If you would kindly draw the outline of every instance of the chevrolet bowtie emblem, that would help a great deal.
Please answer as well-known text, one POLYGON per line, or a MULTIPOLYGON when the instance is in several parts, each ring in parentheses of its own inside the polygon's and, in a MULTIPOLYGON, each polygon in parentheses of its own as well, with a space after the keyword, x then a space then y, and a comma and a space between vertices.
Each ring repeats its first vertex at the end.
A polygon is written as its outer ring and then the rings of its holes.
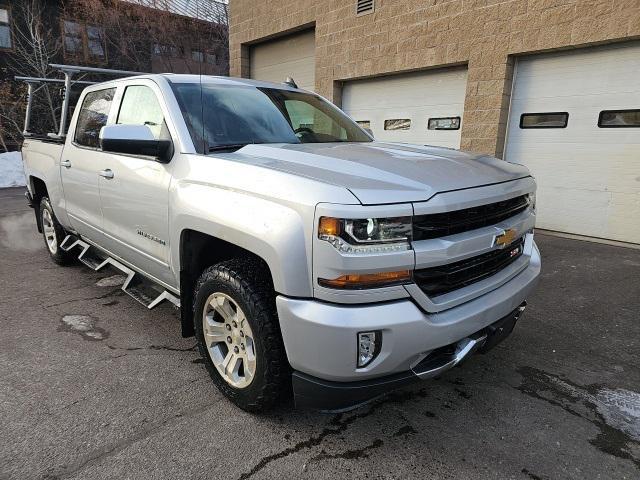
POLYGON ((501 234, 496 236, 494 240, 494 246, 497 246, 501 248, 511 244, 515 239, 518 232, 514 229, 507 229, 501 234))

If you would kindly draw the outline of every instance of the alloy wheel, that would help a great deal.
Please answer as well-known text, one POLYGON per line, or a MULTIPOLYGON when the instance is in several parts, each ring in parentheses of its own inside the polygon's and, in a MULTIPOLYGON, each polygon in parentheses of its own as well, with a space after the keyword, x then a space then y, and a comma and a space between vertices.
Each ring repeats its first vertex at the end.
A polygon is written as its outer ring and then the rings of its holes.
POLYGON ((256 350, 252 331, 244 313, 237 303, 229 296, 219 291, 209 296, 206 302, 203 313, 203 333, 209 355, 218 372, 227 383, 236 388, 245 388, 250 385, 254 377, 256 369, 256 350))
POLYGON ((56 233, 54 224, 53 219, 49 210, 45 208, 43 210, 42 217, 43 229, 46 242, 50 252, 54 255, 57 253, 58 245, 56 233))

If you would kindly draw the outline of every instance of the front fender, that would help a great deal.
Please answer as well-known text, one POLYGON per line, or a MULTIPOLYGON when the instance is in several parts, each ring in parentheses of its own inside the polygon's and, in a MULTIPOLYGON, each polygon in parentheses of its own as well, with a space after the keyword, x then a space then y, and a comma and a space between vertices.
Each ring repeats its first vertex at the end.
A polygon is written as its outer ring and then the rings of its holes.
MULTIPOLYGON (((181 182, 173 191, 174 198, 171 202, 171 245, 180 245, 180 235, 186 229, 194 230, 228 242, 251 252, 264 260, 270 268, 276 292, 293 297, 311 297, 313 293, 311 277, 311 244, 312 232, 306 230, 312 228, 314 209, 303 205, 286 205, 272 199, 204 184, 181 182)), ((180 252, 178 248, 173 248, 171 254, 171 262, 176 270, 180 270, 180 252)))

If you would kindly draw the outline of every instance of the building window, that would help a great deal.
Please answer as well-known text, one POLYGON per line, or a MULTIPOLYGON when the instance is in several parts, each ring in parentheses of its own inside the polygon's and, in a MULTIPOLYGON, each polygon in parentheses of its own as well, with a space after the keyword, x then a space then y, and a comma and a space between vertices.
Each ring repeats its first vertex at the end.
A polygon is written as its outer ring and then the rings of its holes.
POLYGON ((70 20, 63 20, 64 43, 64 54, 65 58, 75 60, 79 59, 87 62, 102 63, 106 60, 106 53, 104 29, 100 27, 84 24, 70 20))
POLYGON ((215 54, 208 53, 207 52, 205 56, 206 59, 206 63, 213 65, 215 65, 217 61, 217 58, 215 54))
POLYGON ((65 56, 81 56, 83 53, 83 43, 82 28, 81 24, 71 21, 66 20, 63 22, 64 28, 64 46, 65 56))
POLYGON ((11 27, 11 13, 8 7, 0 7, 0 49, 12 49, 13 47, 11 27))
POLYGON ((428 118, 428 130, 460 130, 461 117, 441 117, 439 118, 428 118))
POLYGON ((629 109, 625 110, 605 110, 600 112, 598 120, 598 127, 603 128, 640 128, 640 109, 629 109))
POLYGON ((411 125, 411 119, 389 119, 384 121, 384 130, 409 130, 411 125))
POLYGON ((104 36, 104 31, 102 28, 94 26, 87 26, 86 30, 87 34, 87 53, 89 58, 93 60, 101 61, 105 59, 104 36))
POLYGON ((182 47, 171 45, 163 44, 159 44, 157 43, 153 45, 153 54, 157 56, 178 58, 183 55, 183 51, 182 47))
POLYGON ((548 113, 525 113, 520 116, 520 129, 549 128, 563 128, 567 127, 569 114, 566 112, 552 112, 548 113))
POLYGON ((191 54, 193 60, 199 63, 202 63, 204 60, 204 55, 202 51, 194 50, 192 50, 191 54))
POLYGON ((366 129, 370 129, 371 127, 371 122, 368 120, 361 120, 355 122, 361 127, 366 129))

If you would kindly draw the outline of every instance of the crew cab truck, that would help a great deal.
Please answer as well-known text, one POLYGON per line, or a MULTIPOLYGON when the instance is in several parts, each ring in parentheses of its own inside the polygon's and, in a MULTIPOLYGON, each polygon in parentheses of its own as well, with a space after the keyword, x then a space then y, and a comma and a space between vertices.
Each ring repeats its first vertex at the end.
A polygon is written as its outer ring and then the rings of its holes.
POLYGON ((63 142, 27 137, 22 148, 30 202, 35 207, 37 223, 53 261, 64 265, 78 257, 95 270, 112 264, 128 274, 123 289, 150 308, 167 299, 181 307, 182 336, 195 336, 209 374, 222 393, 241 408, 259 413, 293 394, 297 405, 331 411, 346 410, 410 382, 439 375, 475 352, 487 351, 510 334, 540 274, 540 256, 534 240, 536 183, 525 167, 487 156, 436 147, 379 142, 331 103, 294 85, 229 78, 168 74, 136 76, 93 85, 83 90, 63 142))

